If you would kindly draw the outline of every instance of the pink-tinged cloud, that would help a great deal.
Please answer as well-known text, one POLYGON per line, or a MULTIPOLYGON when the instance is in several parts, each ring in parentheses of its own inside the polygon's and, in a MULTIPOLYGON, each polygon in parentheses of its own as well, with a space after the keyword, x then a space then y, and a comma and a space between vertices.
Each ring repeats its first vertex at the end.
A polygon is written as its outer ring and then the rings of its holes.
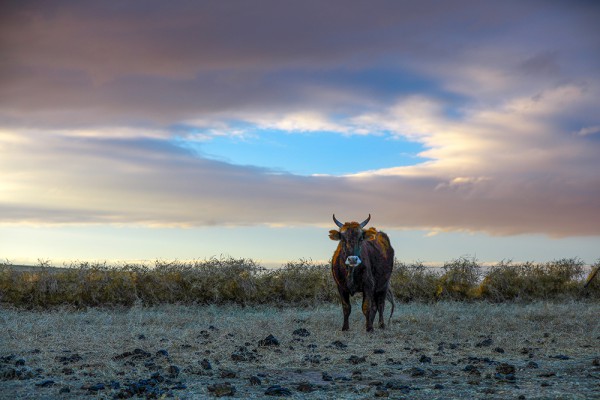
MULTIPOLYGON (((358 219, 370 212, 379 227, 481 231, 500 235, 539 233, 555 236, 600 235, 600 172, 597 107, 600 102, 600 38, 597 22, 600 8, 590 3, 507 2, 487 3, 468 1, 430 2, 295 2, 265 1, 253 2, 30 2, 1 6, 0 46, 5 58, 0 64, 0 224, 139 224, 163 226, 328 224, 332 211, 344 219, 358 219), (427 162, 345 176, 296 176, 251 166, 245 167, 207 159, 178 147, 175 139, 211 140, 211 135, 244 135, 236 123, 293 132, 326 130, 344 135, 385 133, 422 143, 427 162)), ((360 157, 377 157, 377 153, 366 148, 360 157)))

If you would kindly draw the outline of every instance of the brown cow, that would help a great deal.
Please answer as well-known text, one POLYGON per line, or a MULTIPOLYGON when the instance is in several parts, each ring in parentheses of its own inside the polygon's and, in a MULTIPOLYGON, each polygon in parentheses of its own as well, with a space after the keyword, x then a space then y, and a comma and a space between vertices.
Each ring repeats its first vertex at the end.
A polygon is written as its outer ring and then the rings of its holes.
POLYGON ((392 303, 390 318, 394 310, 393 296, 389 286, 394 260, 394 251, 386 234, 373 228, 363 229, 371 218, 370 213, 368 218, 361 223, 354 222, 340 223, 333 214, 333 220, 340 229, 329 231, 329 238, 340 242, 333 256, 332 263, 332 273, 337 285, 343 307, 344 319, 342 331, 350 329, 348 319, 351 312, 350 296, 358 292, 363 292, 362 309, 366 319, 366 330, 369 332, 373 331, 373 323, 376 313, 379 313, 379 327, 385 328, 383 312, 386 298, 392 303))

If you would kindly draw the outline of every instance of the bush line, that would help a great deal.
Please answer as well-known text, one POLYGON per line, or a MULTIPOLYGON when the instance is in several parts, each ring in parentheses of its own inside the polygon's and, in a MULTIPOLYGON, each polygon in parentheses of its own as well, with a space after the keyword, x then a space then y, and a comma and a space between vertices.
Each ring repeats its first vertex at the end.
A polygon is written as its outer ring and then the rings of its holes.
MULTIPOLYGON (((315 305, 339 301, 337 291, 331 275, 329 265, 305 260, 290 262, 278 269, 266 269, 250 259, 212 258, 204 261, 180 262, 156 261, 153 267, 137 264, 126 264, 116 267, 100 263, 77 263, 61 268, 52 268, 47 261, 41 261, 39 266, 26 270, 19 270, 8 263, 0 264, 0 305, 24 308, 48 308, 58 306, 71 306, 75 307, 153 305, 168 303, 195 304, 215 304, 234 303, 242 305, 275 304, 315 305)), ((600 279, 595 279, 584 288, 586 278, 585 265, 580 259, 562 259, 545 263, 514 263, 506 261, 484 268, 476 260, 463 257, 444 264, 441 268, 429 268, 420 263, 407 264, 396 260, 390 286, 397 300, 403 302, 415 301, 432 302, 441 300, 502 302, 511 301, 600 299, 600 279)), ((600 267, 600 260, 591 269, 600 267)))

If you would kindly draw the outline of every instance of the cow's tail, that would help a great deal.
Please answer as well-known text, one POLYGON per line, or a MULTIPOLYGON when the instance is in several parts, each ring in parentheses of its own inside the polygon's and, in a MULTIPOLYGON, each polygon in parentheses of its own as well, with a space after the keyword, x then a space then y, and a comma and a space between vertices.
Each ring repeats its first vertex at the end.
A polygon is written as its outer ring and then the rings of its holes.
POLYGON ((588 278, 586 284, 585 282, 584 288, 587 288, 596 276, 600 270, 600 265, 598 265, 590 274, 588 278))
POLYGON ((390 287, 389 286, 386 295, 387 300, 391 303, 391 310, 390 315, 388 321, 388 325, 390 325, 392 316, 394 312, 395 306, 394 296, 392 291, 390 287))

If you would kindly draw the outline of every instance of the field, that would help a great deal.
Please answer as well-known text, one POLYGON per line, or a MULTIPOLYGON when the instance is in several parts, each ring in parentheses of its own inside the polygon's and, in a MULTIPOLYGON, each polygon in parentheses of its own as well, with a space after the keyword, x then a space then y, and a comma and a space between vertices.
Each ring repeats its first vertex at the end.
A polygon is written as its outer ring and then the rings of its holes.
POLYGON ((578 260, 564 260, 543 264, 501 264, 484 269, 472 260, 454 260, 436 273, 420 265, 397 264, 392 285, 397 298, 395 314, 389 327, 366 334, 358 294, 355 298, 350 332, 340 332, 342 317, 326 266, 299 261, 276 271, 266 271, 250 261, 225 259, 195 263, 157 263, 156 267, 126 266, 117 269, 99 265, 80 265, 69 268, 26 270, 5 265, 0 271, 0 392, 13 398, 209 398, 231 396, 235 398, 268 398, 272 395, 314 399, 362 399, 379 397, 415 399, 479 398, 484 399, 600 399, 600 286, 596 280, 583 288, 588 273, 578 260))

